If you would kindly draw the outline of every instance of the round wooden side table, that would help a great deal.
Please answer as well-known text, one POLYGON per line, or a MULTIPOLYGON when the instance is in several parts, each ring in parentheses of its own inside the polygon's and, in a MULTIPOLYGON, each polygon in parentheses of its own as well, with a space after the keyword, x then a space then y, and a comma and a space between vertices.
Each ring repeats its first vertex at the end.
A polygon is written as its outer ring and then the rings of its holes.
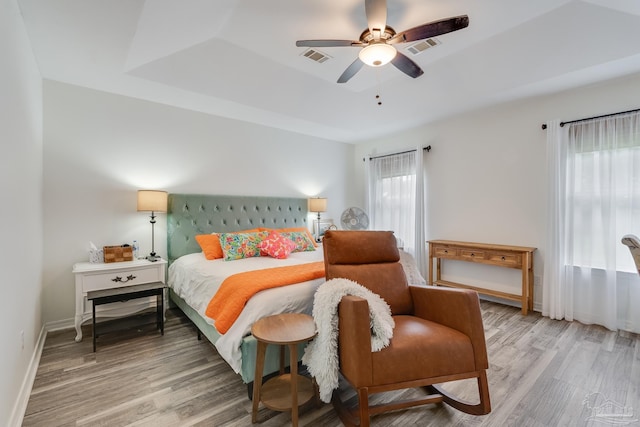
POLYGON ((254 323, 251 331, 257 342, 256 370, 254 379, 253 398, 252 423, 256 423, 259 404, 260 400, 267 408, 278 411, 291 411, 292 426, 298 426, 298 407, 306 403, 317 396, 315 384, 311 379, 298 374, 297 369, 298 354, 297 345, 310 340, 316 336, 316 328, 313 318, 309 315, 297 313, 285 313, 262 318, 254 323), (262 380, 266 348, 268 344, 281 345, 280 364, 280 375, 270 379, 262 385, 262 380), (286 345, 289 349, 290 361, 290 373, 284 373, 284 349, 286 345))

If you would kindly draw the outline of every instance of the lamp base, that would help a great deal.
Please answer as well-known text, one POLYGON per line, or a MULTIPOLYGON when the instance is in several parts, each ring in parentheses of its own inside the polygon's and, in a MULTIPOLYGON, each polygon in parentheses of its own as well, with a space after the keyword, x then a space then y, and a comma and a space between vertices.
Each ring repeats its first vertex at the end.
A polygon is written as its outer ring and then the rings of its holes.
POLYGON ((317 212, 317 219, 316 234, 315 239, 317 243, 318 243, 322 242, 322 238, 320 235, 320 226, 321 216, 320 212, 317 212))
POLYGON ((161 259, 161 257, 154 254, 149 254, 145 259, 151 262, 155 262, 161 259))

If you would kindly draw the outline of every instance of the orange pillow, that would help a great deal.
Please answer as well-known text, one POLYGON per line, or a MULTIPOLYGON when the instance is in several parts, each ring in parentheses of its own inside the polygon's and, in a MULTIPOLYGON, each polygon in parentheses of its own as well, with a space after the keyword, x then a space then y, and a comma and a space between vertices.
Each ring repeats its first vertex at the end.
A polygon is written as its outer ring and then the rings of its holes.
POLYGON ((195 238, 202 250, 207 260, 211 260, 221 258, 223 257, 223 253, 218 234, 214 233, 215 234, 210 234, 196 235, 195 238))
POLYGON ((277 232, 305 232, 315 247, 318 247, 318 245, 315 239, 315 238, 308 229, 309 228, 303 227, 291 227, 293 228, 288 228, 276 229, 277 232))

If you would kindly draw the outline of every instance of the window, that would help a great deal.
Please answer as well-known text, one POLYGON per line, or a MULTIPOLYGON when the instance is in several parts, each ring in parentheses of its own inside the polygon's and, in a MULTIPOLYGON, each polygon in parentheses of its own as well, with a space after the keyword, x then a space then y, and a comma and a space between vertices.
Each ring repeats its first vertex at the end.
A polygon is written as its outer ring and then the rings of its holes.
POLYGON ((578 320, 587 324, 596 323, 613 330, 619 329, 640 332, 640 311, 635 303, 640 297, 640 278, 629 249, 620 241, 625 234, 640 235, 640 111, 581 121, 562 128, 556 120, 547 132, 547 156, 549 179, 548 195, 547 240, 543 286, 543 314, 555 319, 578 320))
POLYGON ((568 194, 569 199, 568 220, 572 227, 572 250, 569 254, 569 265, 630 272, 637 272, 636 268, 626 246, 620 244, 621 238, 626 234, 640 235, 640 135, 630 125, 627 119, 610 119, 605 121, 583 123, 572 125, 569 130, 569 143, 570 147, 567 170, 568 194))
POLYGON ((431 147, 427 147, 400 153, 370 158, 367 164, 368 199, 367 204, 370 221, 370 230, 392 230, 398 240, 398 246, 414 257, 419 271, 425 278, 428 264, 428 255, 425 242, 427 217, 426 212, 425 178, 424 157, 431 147))

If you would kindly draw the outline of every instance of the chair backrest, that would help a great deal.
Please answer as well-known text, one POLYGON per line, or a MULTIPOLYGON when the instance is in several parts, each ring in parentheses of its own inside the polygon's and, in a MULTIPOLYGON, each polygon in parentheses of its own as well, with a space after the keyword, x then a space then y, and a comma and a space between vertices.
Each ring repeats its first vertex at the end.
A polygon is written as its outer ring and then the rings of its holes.
POLYGON ((399 261, 400 257, 395 238, 392 231, 345 231, 327 230, 324 235, 323 244, 326 279, 345 278, 356 282, 382 297, 389 305, 393 315, 404 314, 409 314, 413 312, 413 304, 405 273, 399 261))

